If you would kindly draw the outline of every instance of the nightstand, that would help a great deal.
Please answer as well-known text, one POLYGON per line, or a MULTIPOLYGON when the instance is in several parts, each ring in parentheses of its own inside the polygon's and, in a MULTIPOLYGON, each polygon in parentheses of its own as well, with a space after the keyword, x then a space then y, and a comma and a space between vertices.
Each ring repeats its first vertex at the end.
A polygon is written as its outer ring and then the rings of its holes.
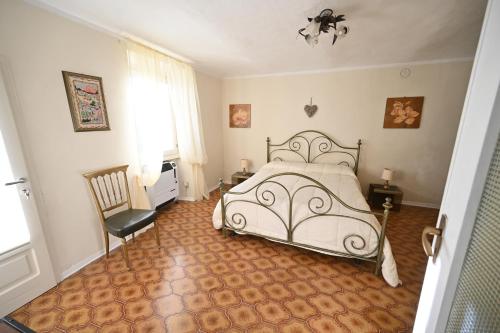
POLYGON ((249 178, 254 175, 254 173, 248 172, 244 174, 243 172, 235 172, 232 176, 232 184, 233 186, 237 185, 241 183, 249 178))
POLYGON ((385 202, 385 198, 390 197, 392 200, 393 207, 390 211, 399 211, 403 197, 403 192, 396 186, 390 185, 388 189, 384 189, 384 185, 380 184, 370 184, 369 187, 368 198, 368 202, 371 208, 375 210, 383 210, 383 203, 385 202))

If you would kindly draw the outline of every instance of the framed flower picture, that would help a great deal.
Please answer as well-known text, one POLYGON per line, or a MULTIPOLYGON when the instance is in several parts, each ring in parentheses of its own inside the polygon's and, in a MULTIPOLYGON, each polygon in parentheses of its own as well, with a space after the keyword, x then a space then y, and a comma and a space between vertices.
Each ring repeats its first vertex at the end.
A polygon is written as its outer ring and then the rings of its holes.
POLYGON ((387 98, 383 128, 419 128, 422 115, 423 102, 424 98, 422 95, 417 97, 405 97, 387 98))
POLYGON ((62 73, 74 128, 74 132, 87 131, 97 131, 110 130, 109 122, 106 108, 102 82, 102 78, 93 76, 64 71, 62 73))
POLYGON ((251 104, 229 104, 229 120, 230 128, 251 128, 251 104))

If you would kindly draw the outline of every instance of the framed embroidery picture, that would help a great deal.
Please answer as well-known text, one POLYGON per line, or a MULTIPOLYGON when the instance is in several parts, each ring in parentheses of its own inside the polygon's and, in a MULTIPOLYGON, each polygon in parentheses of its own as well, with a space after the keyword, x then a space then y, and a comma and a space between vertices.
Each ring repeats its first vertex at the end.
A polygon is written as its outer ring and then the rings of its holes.
POLYGON ((417 97, 405 97, 387 98, 383 128, 419 128, 421 120, 424 96, 419 96, 417 97))
POLYGON ((88 75, 62 71, 69 106, 75 132, 86 131, 97 131, 110 130, 109 122, 105 102, 103 90, 102 78, 88 75))
POLYGON ((251 128, 251 104, 229 104, 229 120, 230 128, 251 128))

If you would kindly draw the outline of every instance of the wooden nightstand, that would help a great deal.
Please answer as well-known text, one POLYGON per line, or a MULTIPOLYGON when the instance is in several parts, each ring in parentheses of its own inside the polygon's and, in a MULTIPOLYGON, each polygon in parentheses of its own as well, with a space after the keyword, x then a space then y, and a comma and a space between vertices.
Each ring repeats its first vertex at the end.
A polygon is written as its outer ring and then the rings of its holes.
POLYGON ((370 184, 369 187, 368 198, 368 202, 370 206, 373 210, 383 210, 383 205, 386 197, 390 197, 392 200, 393 207, 390 211, 399 211, 403 197, 403 192, 396 186, 390 185, 388 189, 385 189, 383 184, 370 184))
POLYGON ((241 183, 249 178, 254 175, 254 173, 248 172, 244 174, 243 172, 235 172, 232 176, 232 184, 233 186, 237 185, 241 183))

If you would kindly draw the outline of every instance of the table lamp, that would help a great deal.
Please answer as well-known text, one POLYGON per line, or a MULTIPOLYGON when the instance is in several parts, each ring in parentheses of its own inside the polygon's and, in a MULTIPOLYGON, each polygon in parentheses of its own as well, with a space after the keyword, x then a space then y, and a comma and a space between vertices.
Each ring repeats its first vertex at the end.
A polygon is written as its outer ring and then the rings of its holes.
POLYGON ((381 178, 382 179, 385 181, 384 184, 384 189, 389 189, 389 180, 390 182, 393 178, 393 172, 391 169, 385 168, 384 167, 381 178))
POLYGON ((247 174, 249 166, 249 160, 247 159, 241 159, 240 162, 240 164, 243 174, 247 174))

